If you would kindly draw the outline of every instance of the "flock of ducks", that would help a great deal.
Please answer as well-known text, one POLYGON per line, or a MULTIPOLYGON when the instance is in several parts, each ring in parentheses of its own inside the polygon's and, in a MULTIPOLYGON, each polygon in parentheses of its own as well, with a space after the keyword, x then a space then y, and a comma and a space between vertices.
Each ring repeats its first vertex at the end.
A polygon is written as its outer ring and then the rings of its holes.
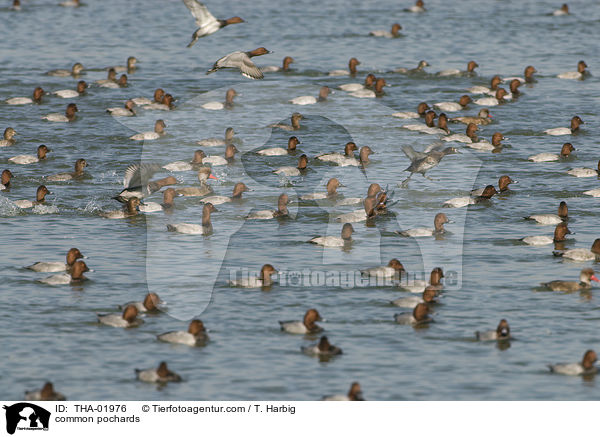
MULTIPOLYGON (((231 196, 215 195, 207 181, 214 178, 211 167, 232 164, 238 151, 235 145, 234 128, 228 127, 223 138, 208 138, 197 142, 202 147, 224 147, 224 155, 207 155, 201 150, 194 151, 190 161, 177 161, 166 164, 132 164, 125 171, 122 191, 115 194, 115 199, 123 204, 122 209, 100 213, 106 219, 124 219, 141 213, 172 212, 177 197, 201 197, 202 223, 170 223, 165 231, 187 234, 208 235, 212 234, 211 214, 218 211, 215 206, 237 201, 251 189, 241 182, 235 183, 231 196), (171 188, 179 182, 172 176, 150 181, 154 174, 163 171, 174 172, 195 171, 198 175, 198 186, 171 188), (144 198, 163 189, 163 202, 145 202, 144 198)), ((411 174, 398 185, 405 188, 415 173, 427 178, 426 173, 439 165, 444 157, 460 153, 460 145, 481 151, 498 152, 505 137, 496 131, 489 141, 477 136, 478 127, 494 122, 489 107, 518 101, 520 85, 535 83, 536 68, 527 65, 523 77, 504 78, 493 76, 489 87, 473 86, 456 101, 419 104, 415 112, 397 112, 392 116, 405 120, 417 120, 401 127, 414 132, 438 135, 440 139, 423 151, 417 151, 407 145, 401 149, 412 163, 404 170, 411 174), (486 106, 473 115, 461 115, 449 118, 447 114, 468 110, 471 105, 486 106), (450 132, 448 122, 466 125, 464 134, 450 132), (501 87, 507 82, 509 91, 501 87), (457 145, 445 147, 450 142, 457 145)), ((444 272, 440 266, 432 270, 429 280, 401 283, 400 278, 406 273, 399 259, 391 259, 387 265, 361 270, 362 276, 394 279, 400 288, 415 295, 392 300, 390 304, 410 311, 394 314, 395 323, 416 326, 432 322, 431 311, 443 291, 444 272)), ((329 199, 340 205, 361 205, 360 209, 335 218, 342 224, 340 237, 322 236, 311 238, 309 243, 326 247, 345 247, 352 242, 353 223, 377 220, 378 216, 388 214, 392 194, 376 183, 371 184, 364 198, 339 198, 336 190, 344 185, 332 177, 325 186, 326 191, 304 195, 299 199, 306 201, 329 199)), ((522 239, 523 244, 537 246, 555 244, 554 255, 578 261, 592 261, 600 258, 600 239, 596 240, 591 249, 565 249, 563 245, 569 231, 567 206, 564 201, 559 204, 558 214, 537 214, 525 218, 544 225, 556 225, 553 236, 529 236, 522 239)), ((262 46, 250 51, 237 51, 219 58, 205 74, 213 73, 225 68, 236 69, 246 78, 263 79, 264 73, 288 72, 295 59, 286 55, 281 66, 257 67, 252 58, 272 53, 262 46)), ((38 281, 48 285, 74 284, 86 280, 84 273, 91 272, 78 248, 67 251, 66 262, 36 262, 26 268, 36 272, 55 273, 38 281)), ((144 322, 140 315, 161 311, 165 304, 156 293, 149 293, 143 301, 125 303, 119 313, 97 314, 99 324, 119 328, 137 327, 144 322)), ((217 19, 198 0, 183 0, 198 25, 187 47, 191 47, 199 40, 231 24, 245 23, 241 17, 217 19)), ((151 99, 142 97, 128 99, 123 105, 106 109, 112 116, 135 117, 137 109, 171 111, 176 109, 173 96, 158 88, 151 99)), ((369 156, 377 152, 370 147, 348 142, 341 151, 317 155, 314 159, 337 166, 363 167, 369 165, 369 156)), ((157 335, 157 341, 200 347, 210 342, 202 320, 193 319, 185 331, 172 331, 157 335)), ((457 208, 491 200, 494 195, 510 190, 508 185, 518 183, 506 174, 498 180, 498 188, 488 185, 466 196, 447 200, 442 207, 457 208)), ((339 86, 340 90, 356 98, 377 98, 384 95, 385 80, 369 72, 363 83, 349 83, 339 86)), ((79 78, 86 71, 82 64, 76 62, 71 69, 48 70, 47 75, 78 80, 75 89, 56 90, 51 94, 66 99, 85 97, 88 84, 79 78)), ((282 331, 292 334, 317 334, 324 330, 316 322, 323 321, 316 308, 306 310, 302 320, 279 321, 282 331)), ((583 268, 578 281, 555 280, 540 285, 552 291, 570 292, 590 290, 592 281, 600 282, 591 268, 583 268)), ((93 83, 97 87, 118 88, 127 87, 127 74, 135 74, 137 58, 129 57, 125 66, 108 67, 107 78, 93 83)), ((596 353, 588 349, 580 363, 550 365, 551 372, 573 375, 595 374, 596 353)), ((179 382, 183 379, 162 361, 158 367, 135 371, 138 380, 154 383, 179 382)), ((277 269, 270 264, 264 264, 258 276, 228 282, 233 287, 265 289, 272 285, 277 269)), ((401 237, 425 238, 443 234, 447 223, 452 223, 444 212, 435 216, 432 228, 422 227, 396 232, 401 237)), ((284 193, 278 197, 276 209, 253 211, 245 218, 249 220, 265 220, 288 217, 289 197, 284 193)), ((301 352, 311 356, 326 357, 342 354, 341 348, 330 344, 328 337, 322 335, 317 343, 301 347, 301 352)), ((501 319, 496 329, 475 333, 475 340, 504 342, 512 339, 507 319, 501 319)), ((88 165, 85 159, 76 159, 74 171, 44 176, 45 184, 82 178, 88 165)), ((45 159, 52 150, 45 145, 39 145, 36 155, 17 155, 7 159, 11 165, 33 165, 45 159)), ((297 134, 289 137, 287 147, 266 148, 256 152, 264 157, 294 155, 300 140, 297 134)), ((295 166, 279 167, 274 173, 291 177, 306 176, 310 158, 301 153, 295 166)), ((576 149, 568 142, 563 144, 558 154, 542 153, 528 157, 534 163, 564 160, 576 149)), ((64 113, 52 113, 41 117, 49 122, 70 123, 77 121, 78 106, 69 102, 64 113)), ((55 391, 49 381, 39 390, 25 393, 28 400, 64 400, 65 396, 55 391)), ((152 141, 164 136, 167 126, 163 119, 157 119, 152 131, 138 133, 129 138, 133 141, 152 141)), ((31 97, 13 97, 4 101, 9 105, 42 104, 48 92, 36 86, 31 97)), ((317 96, 300 96, 288 101, 295 105, 311 105, 326 101, 333 90, 323 85, 317 96)), ((39 185, 34 200, 14 200, 14 206, 23 209, 43 205, 50 190, 44 185, 39 185)), ((550 136, 576 135, 584 121, 576 115, 571 118, 570 127, 551 128, 543 132, 550 136)), ((202 107, 208 110, 221 110, 233 107, 237 91, 228 89, 224 102, 207 102, 202 107)), ((363 400, 360 384, 354 381, 347 394, 324 397, 325 400, 363 400)), ((580 60, 575 71, 558 74, 559 79, 584 80, 589 74, 586 63, 580 60)), ((301 127, 302 113, 294 112, 288 124, 275 124, 268 127, 296 133, 301 127)), ((469 60, 465 70, 454 69, 437 72, 438 76, 475 76, 476 62, 469 60)), ((333 70, 327 75, 355 77, 360 60, 351 57, 347 70, 333 70)), ((600 172, 600 161, 597 168, 574 168, 567 173, 576 177, 597 177, 600 172)), ((415 68, 398 68, 393 72, 418 77, 430 64, 421 60, 415 68)), ((380 30, 370 32, 373 37, 394 38, 400 36, 401 25, 395 22, 390 31, 380 30)), ((17 144, 15 128, 6 127, 0 147, 11 147, 17 144)), ((11 168, 1 172, 0 190, 10 191, 13 175, 11 168)), ((407 12, 422 13, 426 11, 423 0, 418 0, 407 12)), ((60 4, 64 7, 79 7, 79 0, 71 0, 60 4)), ((592 189, 583 193, 600 198, 600 189, 592 189)), ((566 4, 552 15, 570 14, 566 4)), ((13 10, 21 7, 19 0, 13 0, 13 10)))

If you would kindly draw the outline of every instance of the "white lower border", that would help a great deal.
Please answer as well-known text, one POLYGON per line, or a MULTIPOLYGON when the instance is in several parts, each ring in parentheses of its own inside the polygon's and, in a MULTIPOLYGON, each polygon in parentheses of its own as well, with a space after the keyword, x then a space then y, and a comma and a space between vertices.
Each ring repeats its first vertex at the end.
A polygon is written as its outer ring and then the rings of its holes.
POLYGON ((35 430, 42 430, 44 419, 48 425, 45 436, 100 436, 141 435, 145 436, 196 435, 207 432, 211 435, 252 435, 286 437, 290 436, 353 435, 367 436, 380 435, 396 435, 443 436, 447 435, 499 437, 530 435, 561 436, 577 434, 586 435, 597 426, 598 402, 289 402, 267 401, 211 402, 190 401, 186 402, 129 401, 107 402, 88 401, 74 402, 30 402, 39 409, 16 404, 24 401, 0 401, 5 408, 0 420, 0 436, 7 435, 7 427, 14 426, 15 413, 29 415, 27 419, 18 419, 14 436, 36 435, 35 430), (40 407, 51 415, 47 418, 40 407))

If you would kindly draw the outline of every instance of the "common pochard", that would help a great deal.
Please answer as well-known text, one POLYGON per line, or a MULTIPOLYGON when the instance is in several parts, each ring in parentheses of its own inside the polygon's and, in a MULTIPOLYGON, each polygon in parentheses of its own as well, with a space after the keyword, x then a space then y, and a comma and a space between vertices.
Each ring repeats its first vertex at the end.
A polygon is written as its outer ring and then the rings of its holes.
POLYGON ((118 210, 105 211, 98 213, 101 217, 109 219, 122 219, 137 216, 140 204, 140 200, 136 197, 129 197, 126 202, 122 209, 118 210))
POLYGON ((354 142, 347 142, 344 148, 344 154, 337 152, 318 155, 315 158, 321 161, 334 163, 340 165, 348 160, 355 160, 354 151, 359 150, 354 142))
POLYGON ((467 144, 478 142, 479 140, 476 133, 479 129, 477 125, 473 123, 469 123, 465 130, 465 134, 453 134, 442 137, 441 140, 447 142, 459 142, 467 144))
POLYGON ((71 103, 67 105, 64 115, 59 113, 51 113, 41 117, 43 119, 53 122, 72 122, 76 120, 76 112, 78 112, 78 109, 75 103, 71 103))
POLYGON ((339 85, 339 89, 348 92, 353 92, 366 89, 370 89, 374 87, 374 84, 377 78, 370 72, 365 78, 364 84, 356 83, 352 83, 339 85))
POLYGON ((124 310, 122 314, 97 314, 97 319, 100 324, 102 324, 113 327, 123 328, 127 328, 136 327, 142 324, 143 320, 138 317, 138 311, 135 305, 127 305, 124 310))
POLYGON ((184 234, 203 235, 211 235, 213 232, 213 228, 211 220, 211 213, 219 211, 210 203, 205 203, 202 209, 202 223, 201 225, 190 223, 183 223, 167 224, 167 231, 184 234))
POLYGON ((571 376, 590 375, 595 375, 598 371, 597 367, 593 364, 597 361, 597 354, 592 350, 587 350, 584 355, 581 363, 561 363, 548 365, 548 367, 552 373, 562 374, 571 376))
POLYGON ((306 312, 302 321, 279 321, 280 326, 282 331, 293 334, 312 334, 317 333, 324 330, 314 322, 319 321, 323 321, 320 315, 316 309, 310 309, 306 311, 306 312))
POLYGON ((84 69, 83 65, 80 63, 75 63, 70 70, 65 69, 61 69, 53 70, 46 72, 47 75, 52 76, 61 77, 65 77, 70 76, 77 77, 81 74, 84 69))
POLYGON ((405 12, 418 13, 422 13, 426 11, 423 0, 416 0, 415 5, 411 6, 410 8, 404 9, 405 12))
POLYGON ((556 251, 552 253, 556 256, 559 256, 570 260, 580 262, 591 261, 595 261, 600 259, 600 239, 596 239, 593 243, 590 250, 582 248, 578 248, 570 249, 563 251, 556 251))
POLYGON ((282 129, 288 131, 293 131, 298 130, 301 128, 300 124, 300 120, 304 118, 301 114, 296 112, 291 115, 291 125, 283 124, 284 123, 272 124, 267 127, 282 129))
POLYGON ((345 75, 355 76, 357 72, 357 68, 356 67, 362 63, 357 59, 353 57, 349 61, 348 66, 348 70, 334 70, 329 72, 328 75, 331 76, 347 76, 345 75))
POLYGON ((465 146, 476 150, 485 151, 496 151, 502 148, 502 140, 506 140, 507 138, 503 136, 500 132, 495 132, 492 136, 491 142, 487 141, 488 140, 478 138, 476 142, 466 143, 465 146))
POLYGON ((130 139, 138 141, 156 140, 165 134, 165 130, 166 126, 164 120, 160 119, 155 122, 154 131, 147 131, 140 133, 134 135, 130 137, 130 139))
POLYGON ((112 81, 108 81, 99 85, 100 87, 114 89, 123 88, 127 87, 128 83, 128 78, 126 74, 122 74, 119 78, 118 80, 112 81))
POLYGON ((115 84, 117 81, 117 76, 116 72, 114 68, 110 68, 107 73, 107 78, 105 79, 96 80, 94 83, 100 86, 103 86, 109 84, 115 84))
POLYGON ((106 109, 106 112, 110 113, 112 116, 125 117, 129 117, 137 115, 134 109, 135 103, 131 100, 127 100, 123 107, 111 107, 106 109))
POLYGON ((235 160, 235 154, 240 151, 231 143, 226 145, 225 149, 224 156, 212 155, 207 156, 202 159, 202 164, 210 164, 213 166, 220 166, 230 164, 235 160))
POLYGON ((569 158, 572 152, 576 150, 571 143, 564 143, 561 149, 560 154, 556 154, 548 153, 547 152, 534 155, 528 157, 528 160, 534 162, 551 162, 569 158))
POLYGON ((525 68, 523 77, 507 77, 503 78, 503 82, 508 83, 509 83, 516 79, 517 80, 521 83, 530 83, 535 82, 535 80, 533 76, 534 73, 537 73, 537 70, 532 66, 530 65, 525 68))
POLYGON ((329 357, 342 354, 342 350, 340 348, 330 344, 326 336, 322 336, 319 342, 315 344, 308 346, 302 346, 301 349, 302 353, 312 356, 329 357))
POLYGON ((234 138, 235 132, 232 127, 226 128, 224 138, 208 138, 197 141, 197 145, 198 144, 205 147, 211 147, 224 146, 229 144, 237 140, 237 138, 234 138))
POLYGON ((450 222, 447 217, 444 213, 438 213, 434 218, 434 228, 427 228, 423 227, 415 228, 397 232, 399 235, 407 237, 429 237, 445 233, 444 224, 450 222))
POLYGON ((37 205, 45 203, 45 196, 48 194, 53 194, 43 185, 39 185, 36 191, 36 201, 24 200, 17 200, 13 203, 19 208, 23 209, 27 209, 32 208, 37 205))
POLYGON ((491 80, 489 88, 484 86, 477 85, 467 89, 470 93, 477 94, 486 94, 494 96, 497 90, 499 85, 503 82, 499 75, 494 75, 491 80))
POLYGON ((446 113, 440 113, 438 117, 437 127, 433 127, 427 126, 420 130, 420 132, 425 133, 431 135, 444 135, 451 134, 447 124, 448 120, 446 113))
POLYGON ((204 346, 209 339, 204 325, 202 321, 198 319, 194 319, 189 323, 187 331, 171 331, 158 335, 157 338, 160 341, 177 344, 182 344, 194 347, 197 346, 204 346))
POLYGON ((315 200, 331 198, 337 196, 337 188, 341 187, 343 186, 337 178, 332 178, 327 181, 326 187, 327 192, 317 192, 304 195, 300 196, 300 200, 315 200))
POLYGON ((301 143, 299 139, 295 136, 293 136, 288 139, 287 149, 282 148, 278 147, 263 149, 257 152, 257 154, 265 156, 281 156, 296 152, 296 146, 301 143))
POLYGON ((150 213, 155 212, 172 210, 174 207, 174 200, 178 195, 173 188, 167 188, 163 193, 163 203, 151 202, 147 202, 141 203, 138 207, 139 211, 146 213, 150 213))
POLYGON ((59 3, 59 6, 66 7, 78 7, 82 4, 80 4, 80 0, 69 0, 59 3))
POLYGON ((26 97, 14 97, 8 99, 4 102, 10 105, 23 105, 35 103, 42 103, 42 98, 44 94, 46 94, 44 90, 40 87, 36 87, 33 92, 32 98, 26 97))
POLYGON ((579 116, 573 116, 570 123, 570 128, 563 127, 547 129, 543 131, 546 134, 554 136, 569 135, 578 132, 580 125, 585 123, 579 116))
POLYGON ((185 187, 176 189, 176 193, 188 197, 196 197, 205 196, 213 192, 212 187, 207 184, 207 179, 218 179, 211 173, 211 168, 207 166, 204 166, 199 168, 197 177, 199 181, 200 185, 199 187, 185 187))
POLYGON ((403 27, 398 23, 393 23, 390 31, 382 30, 376 30, 369 32, 370 37, 371 36, 389 38, 396 38, 400 36, 400 31, 403 27))
POLYGON ((278 197, 278 206, 277 210, 265 210, 253 211, 245 218, 252 221, 257 219, 262 220, 288 216, 289 212, 287 208, 287 204, 289 203, 289 198, 287 194, 283 193, 278 197))
POLYGON ((431 129, 435 129, 435 119, 437 118, 437 114, 432 110, 428 110, 424 116, 424 123, 413 123, 407 124, 402 126, 402 128, 407 129, 413 131, 417 131, 427 133, 431 129))
POLYGON ((163 99, 165 95, 163 88, 158 88, 154 91, 153 100, 151 100, 145 97, 139 97, 131 99, 137 106, 145 106, 155 104, 162 104, 163 99))
POLYGON ((417 107, 417 112, 413 112, 409 111, 392 113, 391 115, 394 117, 404 119, 416 119, 425 117, 426 113, 431 109, 426 102, 421 102, 417 107))
POLYGON ((325 396, 320 400, 325 401, 364 401, 361 387, 358 382, 354 382, 351 386, 349 391, 347 395, 331 395, 325 396))
POLYGON ((599 159, 596 170, 595 168, 582 167, 574 168, 567 171, 567 175, 568 174, 575 177, 596 177, 600 175, 600 161, 599 159))
POLYGON ((385 94, 383 90, 384 87, 387 86, 385 79, 381 78, 377 78, 374 85, 373 89, 364 88, 350 93, 351 96, 359 98, 376 98, 381 97, 385 94))
POLYGON ((496 194, 498 194, 498 192, 493 185, 489 185, 484 188, 482 193, 480 195, 460 197, 450 199, 444 202, 443 207, 459 208, 483 202, 492 198, 496 194))
POLYGON ((126 65, 119 65, 107 67, 104 69, 108 70, 113 69, 118 73, 126 72, 130 74, 134 72, 137 68, 137 63, 139 62, 137 58, 133 56, 131 56, 127 58, 126 65))
POLYGON ((66 397, 62 394, 54 390, 54 385, 50 382, 46 382, 43 387, 39 390, 25 391, 25 401, 65 401, 66 397))
POLYGON ((261 70, 252 62, 251 58, 254 57, 272 53, 262 46, 258 48, 247 52, 236 51, 225 56, 216 61, 213 66, 206 74, 209 74, 217 71, 223 68, 230 68, 239 69, 242 75, 243 76, 252 79, 263 79, 264 76, 261 70))
POLYGON ((233 192, 231 197, 225 196, 214 196, 216 195, 206 197, 200 200, 201 203, 211 203, 214 205, 218 205, 242 199, 242 194, 251 190, 243 183, 238 181, 233 188, 233 192))
POLYGON ((144 109, 151 110, 156 110, 169 111, 175 109, 174 102, 174 98, 171 94, 167 93, 162 98, 160 102, 153 102, 144 106, 144 109))
POLYGON ((280 167, 273 171, 274 173, 288 177, 302 176, 306 172, 308 163, 308 157, 303 153, 299 158, 297 167, 289 166, 280 167))
POLYGON ((290 100, 289 102, 293 104, 300 105, 306 105, 315 104, 318 102, 323 102, 327 100, 328 95, 332 92, 330 88, 326 86, 321 86, 318 97, 310 96, 301 96, 290 100))
POLYGON ((481 331, 476 331, 475 334, 476 339, 480 341, 487 341, 510 340, 510 328, 506 319, 502 319, 495 330, 481 331))
POLYGON ((277 66, 268 66, 260 67, 261 71, 264 73, 270 73, 282 71, 287 73, 290 69, 290 63, 294 63, 294 59, 289 56, 287 56, 283 58, 282 65, 281 67, 277 66))
POLYGON ((443 270, 439 267, 436 267, 431 271, 429 281, 423 280, 409 279, 407 276, 407 281, 399 283, 398 286, 402 289, 408 291, 412 293, 423 293, 428 286, 434 287, 437 290, 441 290, 443 286, 442 287, 441 281, 444 276, 443 270))
POLYGON ((201 105, 202 108, 209 110, 218 110, 229 109, 233 108, 234 104, 234 97, 238 95, 238 94, 232 87, 226 91, 225 102, 213 101, 208 102, 201 105))
POLYGON ((124 173, 123 184, 124 188, 114 199, 122 203, 126 203, 129 198, 136 197, 141 200, 164 187, 170 185, 174 185, 178 183, 177 179, 172 176, 153 181, 149 181, 153 174, 162 169, 161 165, 146 163, 139 164, 135 163, 128 166, 124 173))
POLYGON ((32 270, 36 272, 57 272, 70 271, 73 265, 77 260, 83 258, 87 258, 76 248, 72 248, 67 252, 66 259, 66 263, 62 262, 37 262, 33 264, 26 267, 25 268, 32 270))
POLYGON ((418 303, 414 308, 412 312, 399 313, 394 315, 394 319, 396 323, 404 325, 421 325, 429 323, 434 320, 429 316, 429 306, 425 303, 418 303))
POLYGON ((443 70, 435 74, 438 76, 444 77, 447 76, 456 76, 461 75, 466 76, 470 76, 475 74, 475 69, 480 66, 474 61, 468 61, 467 68, 464 72, 458 69, 451 69, 443 70))
POLYGON ((62 98, 73 98, 78 97, 84 94, 87 87, 87 83, 82 80, 77 83, 77 86, 75 90, 71 89, 58 90, 51 93, 55 95, 62 98))
POLYGON ((279 272, 270 264, 266 264, 262 266, 258 276, 249 276, 244 278, 233 280, 229 280, 228 284, 233 287, 248 288, 253 288, 270 287, 273 283, 272 276, 277 274, 279 272))
POLYGON ((556 77, 562 79, 579 80, 583 80, 590 73, 585 69, 589 66, 582 60, 577 63, 577 71, 573 71, 561 73, 556 77))
POLYGON ((74 168, 74 172, 66 172, 60 173, 46 177, 46 180, 54 182, 62 181, 66 181, 82 177, 84 174, 84 169, 89 166, 85 159, 79 159, 75 161, 74 168))
POLYGON ((428 305, 438 303, 435 299, 438 294, 438 290, 433 286, 429 286, 425 288, 421 297, 417 296, 412 296, 399 298, 389 302, 393 305, 403 308, 409 308, 413 309, 419 304, 424 303, 428 305))
POLYGON ((16 130, 11 127, 9 127, 5 129, 3 133, 3 137, 0 141, 0 147, 7 147, 16 144, 16 140, 14 138, 17 134, 16 130))
POLYGON ((589 268, 584 268, 586 269, 581 270, 579 281, 572 281, 556 280, 545 283, 541 283, 540 285, 553 291, 571 292, 589 289, 592 287, 591 281, 600 282, 600 281, 595 275, 593 269, 589 268))
POLYGON ((561 201, 558 208, 557 214, 536 214, 525 217, 525 219, 532 220, 536 221, 538 224, 547 225, 553 225, 558 224, 568 219, 568 207, 566 201, 561 201))
POLYGON ((570 14, 568 5, 566 3, 562 5, 560 9, 554 10, 552 14, 554 16, 559 16, 568 15, 570 14))
POLYGON ((4 169, 6 170, 3 170, 0 176, 0 190, 6 190, 10 188, 11 180, 12 179, 14 175, 12 173, 9 169, 4 169))
POLYGON ((402 274, 405 270, 402 264, 398 259, 394 258, 389 261, 387 265, 383 266, 374 267, 362 270, 361 271, 361 275, 365 277, 392 278, 399 280, 402 274))
POLYGON ((209 11, 205 5, 197 0, 184 0, 184 3, 194 18, 198 27, 198 29, 193 33, 191 41, 187 46, 188 48, 193 46, 198 40, 200 38, 213 34, 222 28, 232 24, 244 23, 245 21, 241 18, 236 16, 225 20, 216 19, 209 11))
POLYGON ((477 116, 467 116, 452 118, 449 120, 450 122, 461 123, 466 124, 473 123, 477 125, 487 125, 492 123, 492 116, 487 108, 483 108, 479 111, 477 116))
POLYGON ((435 149, 427 153, 416 152, 411 146, 404 146, 402 149, 403 153, 411 160, 411 164, 403 170, 411 173, 399 186, 406 188, 410 179, 412 178, 413 174, 417 173, 421 174, 424 178, 429 179, 425 173, 439 165, 439 164, 444 157, 448 155, 461 153, 456 148, 452 147, 441 148, 435 149))
POLYGON ((89 269, 84 261, 78 261, 80 260, 74 262, 69 271, 64 273, 61 273, 54 275, 38 280, 38 282, 49 285, 68 285, 66 284, 77 285, 88 279, 82 274, 85 272, 90 272, 94 271, 89 269))
POLYGON ((354 229, 350 223, 345 223, 342 228, 341 233, 341 237, 327 236, 320 236, 312 238, 307 242, 326 247, 343 247, 347 246, 352 243, 352 236, 354 229))
POLYGON ((393 71, 397 73, 408 74, 413 74, 426 72, 423 70, 430 65, 427 61, 421 60, 418 64, 416 68, 410 69, 402 67, 398 68, 397 68, 393 71))
POLYGON ((559 223, 555 229, 553 238, 546 236, 530 236, 522 238, 521 241, 531 246, 542 246, 554 243, 559 242, 565 241, 566 234, 572 234, 565 223, 559 223))
MULTIPOLYGON (((498 188, 497 193, 503 193, 510 190, 509 187, 510 184, 518 184, 518 181, 513 180, 509 175, 504 175, 499 178, 498 183, 498 188)), ((471 193, 472 196, 482 196, 487 186, 479 189, 472 190, 471 193)))
POLYGON ((138 380, 143 382, 165 384, 169 382, 181 382, 182 378, 176 373, 172 371, 167 367, 167 363, 163 361, 159 364, 158 368, 154 369, 153 368, 141 370, 142 369, 134 369, 136 376, 138 380))
POLYGON ((158 312, 165 303, 156 293, 151 292, 146 295, 143 301, 135 301, 129 302, 119 307, 119 309, 123 309, 128 306, 132 305, 136 307, 139 313, 153 313, 158 312))
POLYGON ((204 160, 206 158, 206 154, 202 150, 198 149, 194 153, 193 157, 191 161, 175 161, 162 166, 162 168, 172 172, 176 172, 189 171, 197 169, 203 166, 204 160))
POLYGON ((474 100, 473 103, 477 105, 484 106, 496 106, 505 103, 505 98, 508 94, 504 88, 498 88, 495 93, 495 97, 486 97, 474 100))

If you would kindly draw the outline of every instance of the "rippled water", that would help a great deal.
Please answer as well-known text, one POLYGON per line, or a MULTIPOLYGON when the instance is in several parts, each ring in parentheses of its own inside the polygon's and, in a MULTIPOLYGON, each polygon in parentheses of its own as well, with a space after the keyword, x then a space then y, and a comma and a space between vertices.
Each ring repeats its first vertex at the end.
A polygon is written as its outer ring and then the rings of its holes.
MULTIPOLYGON (((398 2, 292 1, 275 7, 267 1, 207 5, 217 17, 240 15, 247 23, 229 27, 185 49, 195 25, 181 1, 91 1, 77 10, 60 9, 53 0, 28 1, 19 14, 2 8, 0 99, 29 95, 36 85, 48 90, 75 88, 74 79, 43 76, 43 72, 80 62, 90 70, 82 77, 89 82, 105 77, 104 68, 134 55, 141 61, 127 89, 89 88, 86 96, 77 99, 78 122, 66 125, 41 122, 40 115, 63 111, 67 101, 47 95, 41 105, 19 107, 0 105, 0 129, 11 126, 19 132, 17 145, 0 150, 0 161, 16 175, 11 190, 0 197, 3 279, 0 324, 4 357, 0 374, 1 397, 14 398, 50 379, 69 399, 316 399, 327 393, 346 392, 352 380, 360 381, 367 400, 472 399, 597 399, 594 380, 548 374, 546 363, 579 360, 587 348, 598 348, 598 298, 594 295, 543 293, 536 288, 540 281, 575 278, 586 263, 566 262, 552 256, 552 247, 530 248, 516 241, 526 235, 551 235, 554 230, 522 219, 533 212, 555 213, 561 199, 570 206, 568 247, 589 247, 598 234, 597 200, 581 193, 598 186, 595 178, 574 178, 565 173, 571 167, 597 167, 596 140, 600 87, 596 74, 583 81, 558 80, 556 73, 573 70, 581 58, 597 72, 600 7, 593 1, 578 2, 567 17, 549 16, 559 3, 503 1, 427 2, 427 14, 405 14, 398 2), (103 220, 98 212, 119 207, 111 198, 120 190, 124 168, 140 159, 162 162, 190 159, 198 139, 222 135, 227 125, 236 128, 242 153, 232 166, 214 168, 219 180, 212 184, 217 194, 229 195, 234 183, 242 180, 252 189, 241 203, 220 205, 213 217, 214 234, 209 237, 167 234, 166 223, 200 221, 201 205, 195 198, 178 198, 173 215, 155 214, 124 220, 103 220), (495 123, 480 129, 485 139, 498 130, 508 137, 501 153, 468 151, 449 156, 430 174, 434 182, 416 175, 406 190, 397 187, 409 162, 400 149, 406 144, 421 149, 437 138, 401 129, 405 122, 390 116, 394 111, 414 110, 418 103, 457 100, 471 85, 488 85, 492 75, 517 76, 530 64, 538 69, 536 84, 525 86, 518 101, 491 108, 495 123), (324 285, 275 285, 268 291, 234 289, 224 284, 233 269, 257 270, 267 261, 284 271, 347 272, 384 263, 394 256, 419 276, 439 265, 448 273, 442 303, 434 308, 435 323, 422 330, 395 324, 392 315, 402 311, 387 302, 406 294, 393 287, 339 287, 324 285), (338 235, 340 226, 332 217, 353 209, 296 200, 299 195, 322 190, 328 178, 336 176, 347 186, 339 191, 346 196, 361 196, 372 181, 394 190, 393 216, 378 219, 375 226, 355 225, 355 241, 350 251, 322 250, 304 242, 315 235, 338 235), (372 147, 376 153, 364 172, 310 161, 308 175, 287 182, 270 172, 281 165, 295 165, 297 157, 261 158, 253 152, 265 145, 285 146, 289 133, 264 127, 287 118, 297 109, 305 115, 299 149, 310 156, 341 149, 348 140, 372 147), (453 221, 445 238, 425 241, 397 237, 393 231, 431 223, 444 200, 494 182, 505 173, 519 181, 512 192, 466 209, 444 210, 453 221), (268 74, 264 81, 250 81, 233 72, 204 73, 222 54, 260 46, 276 53, 256 59, 259 65, 279 64, 286 54, 296 59, 291 74, 268 74), (300 347, 318 339, 280 333, 277 320, 299 319, 311 306, 320 311, 329 341, 343 349, 344 355, 324 363, 301 354, 300 347), (43 276, 21 268, 37 260, 61 260, 69 247, 79 247, 93 271, 84 285, 49 287, 35 282, 43 276), (126 330, 98 326, 94 313, 116 311, 116 305, 143 297, 151 289, 168 302, 169 313, 146 317, 142 327, 126 330), (382 99, 354 99, 338 89, 328 102, 311 107, 291 106, 286 100, 301 95, 317 95, 319 86, 361 81, 371 71, 389 83, 382 99), (45 175, 68 170, 82 156, 90 163, 85 179, 49 184, 48 215, 17 211, 8 200, 31 198, 45 175), (114 119, 103 111, 131 97, 148 96, 159 86, 176 97, 177 110, 168 113, 143 111, 134 119, 114 119), (202 349, 158 343, 155 334, 184 328, 192 315, 203 319, 212 341, 202 349), (134 368, 152 367, 164 359, 186 382, 159 388, 134 381, 134 368), (472 58, 480 65, 476 78, 389 74, 399 66, 414 67, 421 58, 430 62, 429 72, 462 67, 472 58), (291 196, 294 219, 248 222, 242 219, 250 210, 272 208, 283 190, 291 196), (508 349, 474 341, 474 330, 493 329, 501 318, 508 318, 514 338, 508 349), (137 130, 151 130, 155 119, 163 117, 169 134, 153 144, 134 144, 127 138, 137 130), (578 149, 568 162, 533 164, 526 157, 539 152, 557 152, 566 140, 578 149), (33 152, 42 142, 53 150, 46 162, 27 166, 8 165, 8 157, 33 152), (567 138, 543 136, 544 128, 565 126, 576 113, 586 122, 579 134, 567 138), (233 111, 208 112, 199 106, 209 100, 221 100, 231 85, 240 93, 233 111), (323 72, 345 66, 352 55, 361 61, 357 79, 326 77, 323 72), (403 37, 392 40, 367 37, 369 30, 389 28, 396 21, 403 25, 403 37)), ((194 184, 195 174, 176 173, 182 184, 194 184)), ((449 126, 461 133, 464 125, 449 126)), ((480 108, 470 104, 469 115, 480 108)))

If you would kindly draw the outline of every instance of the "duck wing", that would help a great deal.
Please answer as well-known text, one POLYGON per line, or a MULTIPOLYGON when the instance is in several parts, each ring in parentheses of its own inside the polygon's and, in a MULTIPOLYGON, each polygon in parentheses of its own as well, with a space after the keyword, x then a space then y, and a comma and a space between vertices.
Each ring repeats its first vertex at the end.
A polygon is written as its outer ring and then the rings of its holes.
POLYGON ((427 146, 424 152, 427 154, 431 153, 432 152, 441 151, 441 150, 445 145, 445 143, 441 141, 436 141, 427 146))
POLYGON ((412 146, 403 146, 402 149, 403 153, 412 161, 416 161, 416 160, 425 158, 427 154, 425 153, 415 151, 412 146))
POLYGON ((196 24, 200 27, 206 26, 208 24, 217 20, 209 11, 206 6, 202 3, 196 0, 182 0, 196 21, 196 24))
POLYGON ((162 170, 162 166, 159 164, 155 164, 144 163, 140 164, 133 164, 129 165, 125 171, 123 182, 124 188, 138 187, 147 184, 149 179, 158 171, 162 170))
POLYGON ((242 75, 251 79, 263 79, 264 76, 262 72, 251 60, 249 56, 244 53, 241 59, 240 65, 238 65, 241 71, 242 75))

